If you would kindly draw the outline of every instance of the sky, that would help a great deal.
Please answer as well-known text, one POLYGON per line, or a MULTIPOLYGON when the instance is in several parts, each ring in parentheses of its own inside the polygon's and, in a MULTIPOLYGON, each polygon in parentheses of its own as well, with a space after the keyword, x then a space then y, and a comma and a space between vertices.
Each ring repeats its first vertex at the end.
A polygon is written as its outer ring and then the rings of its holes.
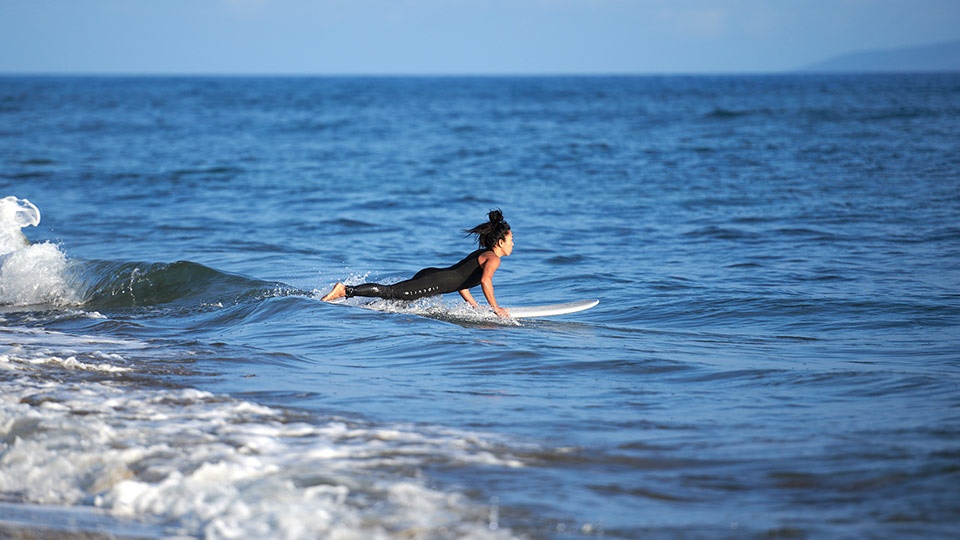
POLYGON ((383 75, 746 73, 790 71, 840 54, 960 40, 960 0, 0 0, 0 74, 252 74, 383 75))

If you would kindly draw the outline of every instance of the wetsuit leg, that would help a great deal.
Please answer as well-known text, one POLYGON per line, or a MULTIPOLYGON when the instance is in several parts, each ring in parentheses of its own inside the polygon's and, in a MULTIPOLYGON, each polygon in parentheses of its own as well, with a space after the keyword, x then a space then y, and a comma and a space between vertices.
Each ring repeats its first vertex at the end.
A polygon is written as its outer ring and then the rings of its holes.
POLYGON ((367 297, 373 297, 389 299, 394 299, 389 285, 384 285, 373 283, 365 283, 357 286, 345 286, 345 291, 348 298, 356 296, 367 297))
POLYGON ((415 300, 420 298, 453 292, 460 281, 459 276, 445 269, 427 268, 418 272, 413 278, 391 285, 386 285, 374 283, 366 283, 361 285, 345 287, 347 297, 359 296, 366 297, 374 297, 393 300, 415 300))

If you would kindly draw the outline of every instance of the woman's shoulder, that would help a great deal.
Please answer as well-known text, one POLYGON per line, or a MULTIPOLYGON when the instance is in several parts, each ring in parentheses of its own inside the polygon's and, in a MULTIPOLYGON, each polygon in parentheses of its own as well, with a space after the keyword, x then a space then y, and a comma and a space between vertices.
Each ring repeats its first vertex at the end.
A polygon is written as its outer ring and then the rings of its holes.
POLYGON ((461 267, 470 264, 477 264, 482 265, 487 260, 485 256, 486 253, 492 253, 492 251, 485 248, 481 248, 474 251, 464 257, 452 267, 461 267))
POLYGON ((495 260, 499 261, 500 257, 492 250, 484 248, 476 251, 470 256, 476 256, 478 261, 481 265, 485 265, 488 261, 495 260))

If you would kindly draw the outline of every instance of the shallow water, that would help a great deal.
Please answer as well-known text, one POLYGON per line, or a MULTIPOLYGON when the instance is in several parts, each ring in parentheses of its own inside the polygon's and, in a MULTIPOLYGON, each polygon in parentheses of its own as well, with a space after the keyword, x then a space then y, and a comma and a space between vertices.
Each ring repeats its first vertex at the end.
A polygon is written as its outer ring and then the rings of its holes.
POLYGON ((611 538, 716 536, 944 537, 960 525, 960 353, 960 225, 960 77, 955 75, 553 78, 0 78, 0 193, 30 200, 43 213, 39 226, 22 229, 33 245, 16 244, 19 223, 3 218, 6 245, 0 281, 0 521, 127 535, 205 537, 611 538), (332 305, 317 300, 337 281, 400 280, 424 266, 450 265, 473 247, 460 231, 481 222, 492 207, 502 208, 515 233, 516 249, 495 275, 497 298, 505 306, 599 298, 600 306, 581 313, 539 320, 505 321, 466 308, 455 295, 418 302, 332 305))

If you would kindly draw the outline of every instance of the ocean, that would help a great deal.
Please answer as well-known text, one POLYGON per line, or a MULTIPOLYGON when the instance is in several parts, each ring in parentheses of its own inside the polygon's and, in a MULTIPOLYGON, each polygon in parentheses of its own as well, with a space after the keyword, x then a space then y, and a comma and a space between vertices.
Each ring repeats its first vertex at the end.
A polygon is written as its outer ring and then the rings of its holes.
POLYGON ((531 538, 946 538, 960 529, 960 74, 848 75, 787 74, 746 76, 526 77, 0 77, 0 213, 0 532, 72 538, 531 538), (493 279, 501 306, 517 306, 599 299, 593 310, 551 318, 512 320, 469 308, 454 294, 407 303, 351 299, 339 306, 318 300, 337 282, 396 282, 424 267, 451 265, 476 246, 462 231, 482 222, 493 207, 502 209, 517 243, 493 279))

